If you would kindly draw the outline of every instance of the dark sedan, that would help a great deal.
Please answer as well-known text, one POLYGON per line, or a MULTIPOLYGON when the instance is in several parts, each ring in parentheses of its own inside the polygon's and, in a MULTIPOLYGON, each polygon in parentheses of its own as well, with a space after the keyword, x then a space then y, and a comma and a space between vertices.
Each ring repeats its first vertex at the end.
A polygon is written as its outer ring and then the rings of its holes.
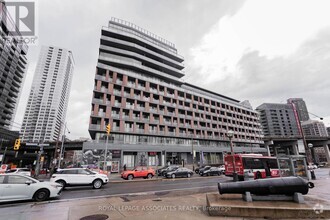
POLYGON ((193 175, 193 171, 189 169, 185 168, 179 168, 175 170, 170 172, 167 172, 166 177, 167 178, 185 177, 189 178, 193 175))
POLYGON ((157 173, 159 176, 163 176, 162 173, 170 166, 167 165, 161 168, 157 169, 157 173))
POLYGON ((210 166, 205 166, 205 167, 199 170, 199 175, 203 176, 203 172, 208 170, 212 167, 210 166))
POLYGON ((200 174, 202 176, 211 176, 215 175, 220 176, 222 174, 222 170, 218 167, 209 167, 211 168, 201 171, 200 174))
POLYGON ((199 167, 195 169, 195 173, 199 174, 201 170, 207 167, 211 167, 207 165, 205 165, 200 167, 199 167))
POLYGON ((164 170, 161 172, 161 176, 167 177, 166 176, 166 174, 169 172, 171 172, 176 170, 180 167, 177 165, 171 165, 169 166, 164 170))

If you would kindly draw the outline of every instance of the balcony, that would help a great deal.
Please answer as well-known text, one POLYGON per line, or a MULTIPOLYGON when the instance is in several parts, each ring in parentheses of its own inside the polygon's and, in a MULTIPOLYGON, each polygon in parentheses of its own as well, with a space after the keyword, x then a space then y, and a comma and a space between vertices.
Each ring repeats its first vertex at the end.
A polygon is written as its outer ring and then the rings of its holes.
POLYGON ((89 126, 89 130, 100 130, 100 125, 94 124, 90 124, 89 126))
POLYGON ((122 119, 127 120, 129 120, 129 115, 122 115, 122 119))
POLYGON ((99 104, 103 104, 104 103, 102 99, 98 99, 94 98, 93 101, 94 103, 99 104))
POLYGON ((113 114, 112 113, 111 118, 115 119, 119 119, 119 114, 113 114))
POLYGON ((104 76, 97 75, 96 74, 95 79, 99 80, 106 81, 106 77, 104 76))
POLYGON ((140 133, 143 134, 144 133, 144 129, 136 129, 136 133, 140 133))
POLYGON ((128 82, 127 85, 129 87, 134 87, 135 85, 135 83, 132 83, 128 82))
POLYGON ((101 117, 105 117, 105 112, 98 112, 97 116, 101 117))
POLYGON ((136 109, 140 110, 144 110, 146 108, 142 106, 137 106, 136 109))
POLYGON ((132 104, 126 104, 126 108, 130 109, 134 109, 134 105, 132 104))
POLYGON ((151 120, 148 118, 142 118, 142 121, 145 122, 149 122, 151 120))
POLYGON ((110 92, 109 91, 107 88, 103 87, 101 87, 100 91, 104 93, 110 92))
POLYGON ((115 90, 113 90, 113 94, 121 96, 121 91, 115 90))
POLYGON ((124 97, 130 97, 130 93, 128 93, 124 92, 124 97))
POLYGON ((167 112, 167 115, 172 116, 174 115, 174 112, 167 112))

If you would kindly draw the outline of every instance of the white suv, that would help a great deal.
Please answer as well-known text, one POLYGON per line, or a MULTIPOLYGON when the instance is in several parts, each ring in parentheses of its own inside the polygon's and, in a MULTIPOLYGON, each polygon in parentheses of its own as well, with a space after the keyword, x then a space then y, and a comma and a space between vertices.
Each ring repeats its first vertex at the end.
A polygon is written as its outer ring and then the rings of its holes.
POLYGON ((92 185, 94 189, 100 189, 103 185, 108 183, 109 181, 108 177, 106 175, 93 172, 88 169, 82 168, 71 168, 69 169, 61 169, 59 170, 51 176, 50 181, 52 182, 56 182, 60 184, 64 187, 69 186, 77 186, 88 185, 92 185))
POLYGON ((7 173, 16 174, 20 174, 28 176, 32 176, 31 175, 30 169, 26 168, 15 168, 11 169, 5 172, 7 173))

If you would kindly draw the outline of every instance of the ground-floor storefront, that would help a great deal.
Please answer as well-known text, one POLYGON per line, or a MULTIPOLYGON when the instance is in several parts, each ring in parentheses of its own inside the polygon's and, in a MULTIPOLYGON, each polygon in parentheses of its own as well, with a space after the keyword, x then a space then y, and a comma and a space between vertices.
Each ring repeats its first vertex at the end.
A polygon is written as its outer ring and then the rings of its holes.
MULTIPOLYGON (((158 167, 172 164, 184 166, 189 164, 197 166, 206 165, 220 165, 224 163, 224 156, 230 151, 230 147, 223 147, 215 148, 217 147, 194 146, 157 145, 110 144, 107 147, 107 153, 105 153, 105 143, 101 143, 85 142, 83 147, 80 164, 84 166, 103 168, 104 161, 111 166, 115 160, 118 167, 119 165, 121 171, 125 165, 127 169, 139 166, 149 166, 158 167)), ((250 148, 240 147, 235 147, 235 153, 250 153, 250 148)), ((253 152, 266 154, 267 150, 263 148, 255 148, 253 152)), ((112 167, 107 168, 112 170, 112 167)))

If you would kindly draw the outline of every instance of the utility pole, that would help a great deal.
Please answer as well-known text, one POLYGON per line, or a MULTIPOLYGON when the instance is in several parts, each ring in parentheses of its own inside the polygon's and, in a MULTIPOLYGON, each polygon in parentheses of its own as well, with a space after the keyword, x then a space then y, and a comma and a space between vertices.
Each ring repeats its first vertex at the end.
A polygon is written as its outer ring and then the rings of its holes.
POLYGON ((236 166, 235 162, 236 163, 234 151, 233 146, 232 139, 234 136, 234 132, 231 130, 230 129, 227 133, 227 137, 229 138, 230 142, 231 153, 232 157, 233 167, 233 181, 236 182, 238 181, 238 176, 236 170, 236 166))
MULTIPOLYGON (((2 166, 4 160, 6 149, 5 150, 5 151, 2 157, 0 167, 2 166)), ((3 141, 4 139, 3 138, 1 139, 0 152, 2 149, 3 141)))
POLYGON ((192 145, 192 157, 193 167, 193 171, 195 171, 195 157, 194 144, 193 135, 191 139, 192 145))
POLYGON ((35 172, 35 176, 37 177, 39 175, 40 171, 40 162, 41 154, 42 156, 44 150, 44 146, 49 146, 49 144, 37 143, 38 144, 34 143, 26 143, 26 146, 37 146, 39 149, 36 163, 35 172))
MULTIPOLYGON (((0 166, 1 167, 4 162, 5 157, 7 150, 7 146, 6 146, 3 154, 0 166)), ((4 139, 2 137, 1 142, 0 150, 2 150, 2 147, 4 139)))

